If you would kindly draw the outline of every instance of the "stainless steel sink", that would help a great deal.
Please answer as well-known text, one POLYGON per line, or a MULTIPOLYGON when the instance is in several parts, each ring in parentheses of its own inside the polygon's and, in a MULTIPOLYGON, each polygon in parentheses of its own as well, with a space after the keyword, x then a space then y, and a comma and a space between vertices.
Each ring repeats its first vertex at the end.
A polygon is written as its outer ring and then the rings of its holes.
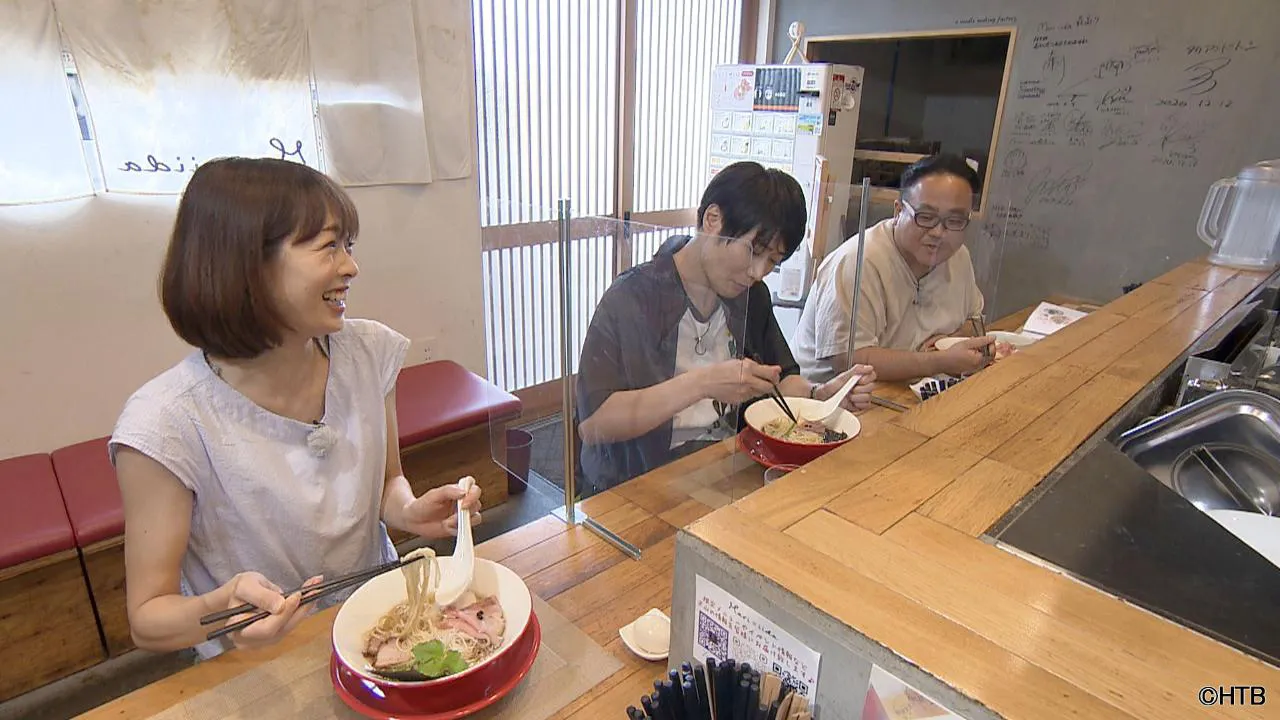
POLYGON ((1275 516, 1280 514, 1280 400, 1263 393, 1247 390, 1224 390, 1209 395, 1142 424, 1122 434, 1117 441, 1118 448, 1160 481, 1203 510, 1222 509, 1242 510, 1275 516))

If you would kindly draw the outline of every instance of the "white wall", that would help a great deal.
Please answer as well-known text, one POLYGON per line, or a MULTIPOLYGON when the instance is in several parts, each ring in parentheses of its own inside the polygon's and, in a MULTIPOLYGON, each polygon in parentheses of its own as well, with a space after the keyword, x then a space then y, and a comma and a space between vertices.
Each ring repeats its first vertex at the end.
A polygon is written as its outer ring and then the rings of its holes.
MULTIPOLYGON (((182 358, 190 349, 174 335, 160 307, 155 286, 177 200, 109 195, 81 201, 35 206, 0 208, 0 256, 10 273, 9 311, 0 353, 0 458, 52 450, 67 444, 108 434, 123 402, 143 382, 182 358)), ((433 336, 435 356, 453 359, 482 375, 485 369, 477 190, 474 179, 433 183, 425 187, 352 189, 361 217, 362 230, 356 256, 362 270, 354 285, 348 315, 380 319, 414 340, 433 336)))
MULTIPOLYGON (((158 303, 157 279, 177 203, 176 198, 104 195, 83 200, 34 206, 0 207, 0 257, 5 271, 8 317, 0 343, 0 459, 33 452, 47 452, 68 444, 109 434, 122 404, 137 387, 182 358, 190 349, 174 335, 158 303)), ((348 305, 348 316, 377 318, 416 341, 432 337, 434 357, 453 359, 481 375, 485 370, 478 184, 475 175, 467 179, 414 186, 351 189, 363 226, 356 254, 361 270, 348 305)), ((473 87, 470 64, 454 71, 466 74, 464 87, 473 87)), ((420 348, 415 347, 408 364, 421 362, 420 348)))

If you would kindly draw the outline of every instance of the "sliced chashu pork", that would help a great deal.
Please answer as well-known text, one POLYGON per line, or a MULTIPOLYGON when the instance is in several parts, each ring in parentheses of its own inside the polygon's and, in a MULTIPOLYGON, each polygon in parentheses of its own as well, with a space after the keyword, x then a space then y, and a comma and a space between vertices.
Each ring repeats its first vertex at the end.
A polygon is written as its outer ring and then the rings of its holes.
POLYGON ((489 597, 462 608, 444 608, 442 626, 460 631, 475 639, 487 639, 494 645, 501 644, 505 630, 505 618, 496 597, 489 597))

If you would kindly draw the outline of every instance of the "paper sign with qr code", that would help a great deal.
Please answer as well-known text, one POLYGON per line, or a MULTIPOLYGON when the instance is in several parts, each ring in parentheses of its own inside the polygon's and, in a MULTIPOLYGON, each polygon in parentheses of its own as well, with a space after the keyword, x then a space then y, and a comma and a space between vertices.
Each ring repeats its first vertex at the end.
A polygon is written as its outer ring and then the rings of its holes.
POLYGON ((731 658, 738 663, 748 662, 753 668, 774 673, 812 703, 815 698, 820 654, 804 645, 780 627, 705 578, 697 575, 695 587, 694 653, 699 661, 709 656, 721 661, 731 658))

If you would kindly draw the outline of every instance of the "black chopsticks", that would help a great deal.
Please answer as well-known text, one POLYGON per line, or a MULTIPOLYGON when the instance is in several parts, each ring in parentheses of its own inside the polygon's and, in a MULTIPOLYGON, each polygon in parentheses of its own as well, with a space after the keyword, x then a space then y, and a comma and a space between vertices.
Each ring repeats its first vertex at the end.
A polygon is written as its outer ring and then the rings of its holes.
MULTIPOLYGON (((302 592, 300 605, 307 604, 355 585, 361 584, 385 572, 398 569, 423 557, 419 555, 403 560, 392 561, 375 567, 352 573, 308 587, 297 587, 282 594, 286 597, 298 592, 302 592)), ((248 602, 239 606, 209 614, 200 619, 200 625, 207 625, 229 619, 235 616, 259 610, 248 618, 210 632, 207 636, 207 640, 213 640, 246 627, 270 616, 270 612, 260 609, 248 602)))
POLYGON ((632 705, 626 709, 628 720, 811 720, 812 715, 807 700, 777 675, 752 669, 748 663, 737 664, 732 658, 720 663, 709 657, 704 664, 682 663, 680 670, 671 670, 666 677, 654 682, 654 693, 640 698, 641 710, 632 705))
MULTIPOLYGON (((775 382, 771 381, 772 391, 770 395, 771 399, 781 408, 786 416, 790 419, 792 423, 798 423, 796 416, 790 408, 781 392, 779 385, 775 382)), ((750 359, 758 364, 764 364, 757 354, 750 354, 750 359)))
POLYGON ((779 406, 790 420, 794 423, 798 423, 796 417, 786 402, 777 384, 773 383, 773 391, 770 396, 779 406))

